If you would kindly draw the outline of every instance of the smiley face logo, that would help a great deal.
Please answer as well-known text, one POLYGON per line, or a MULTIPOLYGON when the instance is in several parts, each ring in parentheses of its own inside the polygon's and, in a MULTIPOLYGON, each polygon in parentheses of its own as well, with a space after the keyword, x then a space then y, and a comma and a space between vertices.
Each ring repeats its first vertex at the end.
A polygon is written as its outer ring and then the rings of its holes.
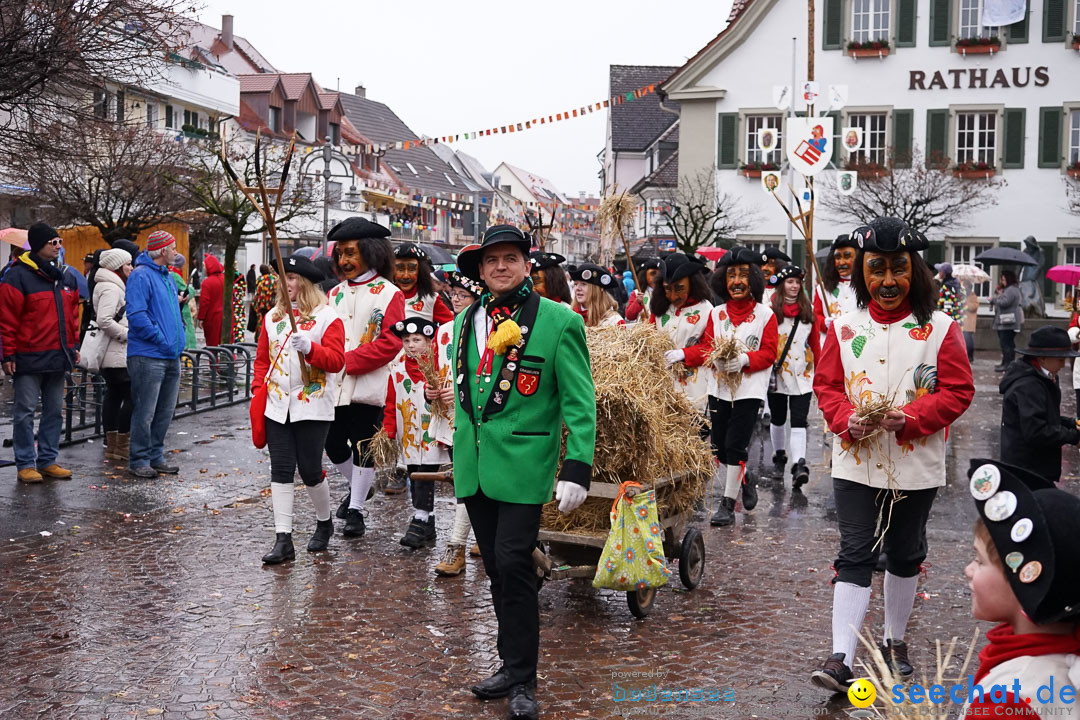
POLYGON ((853 706, 857 708, 865 708, 870 706, 876 700, 876 689, 869 679, 861 678, 854 681, 848 689, 848 697, 853 706))

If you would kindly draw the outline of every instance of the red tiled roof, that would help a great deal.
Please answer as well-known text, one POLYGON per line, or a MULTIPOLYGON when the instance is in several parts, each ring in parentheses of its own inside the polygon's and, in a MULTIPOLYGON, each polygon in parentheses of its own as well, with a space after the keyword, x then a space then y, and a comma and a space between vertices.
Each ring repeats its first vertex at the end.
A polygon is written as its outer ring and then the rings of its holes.
POLYGON ((364 136, 352 123, 347 117, 343 115, 340 124, 340 129, 342 142, 355 145, 360 144, 372 144, 372 141, 364 136))
POLYGON ((323 110, 333 110, 334 106, 339 102, 339 93, 335 91, 321 91, 317 93, 320 106, 323 110))
MULTIPOLYGON (((281 80, 285 91, 285 95, 288 100, 298 100, 303 94, 309 83, 315 85, 310 73, 289 73, 280 75, 281 80)), ((316 93, 319 87, 316 84, 316 93)))
POLYGON ((726 27, 712 40, 687 61, 684 65, 675 70, 670 76, 659 85, 658 89, 662 92, 664 87, 671 79, 679 74, 685 69, 692 65, 704 54, 723 38, 733 27, 755 0, 734 0, 726 27))
POLYGON ((272 92, 274 88, 280 80, 280 76, 276 74, 243 74, 238 76, 240 83, 240 89, 241 93, 257 93, 272 92))

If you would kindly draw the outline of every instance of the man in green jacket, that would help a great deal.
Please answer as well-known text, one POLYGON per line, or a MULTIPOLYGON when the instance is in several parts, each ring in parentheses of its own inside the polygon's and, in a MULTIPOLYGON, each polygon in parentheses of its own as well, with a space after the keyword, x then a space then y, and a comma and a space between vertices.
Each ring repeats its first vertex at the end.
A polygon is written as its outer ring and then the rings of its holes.
POLYGON ((489 292, 455 319, 455 410, 454 459, 455 493, 466 504, 488 577, 499 627, 498 649, 503 665, 494 675, 471 688, 477 696, 486 699, 510 696, 508 718, 538 718, 535 690, 539 640, 538 588, 532 560, 543 504, 551 500, 553 489, 561 512, 570 513, 584 502, 591 479, 596 419, 595 396, 582 318, 570 309, 533 293, 529 269, 529 238, 510 224, 489 227, 480 247, 462 253, 457 260, 463 273, 486 284, 489 292), (563 425, 568 429, 566 454, 557 486, 555 482, 563 425))

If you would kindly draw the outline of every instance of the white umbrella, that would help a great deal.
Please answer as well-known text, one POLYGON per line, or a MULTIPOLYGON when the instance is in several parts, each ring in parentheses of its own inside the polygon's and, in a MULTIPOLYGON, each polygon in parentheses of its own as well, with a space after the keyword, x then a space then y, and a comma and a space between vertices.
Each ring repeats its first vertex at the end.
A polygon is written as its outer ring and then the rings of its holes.
POLYGON ((958 279, 965 282, 979 283, 991 281, 991 277, 981 268, 972 264, 954 264, 953 267, 952 275, 958 279))

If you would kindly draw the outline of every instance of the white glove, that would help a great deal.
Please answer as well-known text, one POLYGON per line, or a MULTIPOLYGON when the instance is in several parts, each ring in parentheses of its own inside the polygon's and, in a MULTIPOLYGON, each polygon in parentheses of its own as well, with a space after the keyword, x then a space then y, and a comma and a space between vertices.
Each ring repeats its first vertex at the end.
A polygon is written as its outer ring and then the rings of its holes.
POLYGON ((568 481, 559 481, 556 486, 555 498, 559 502, 558 509, 560 513, 567 514, 580 507, 587 497, 587 490, 579 484, 568 481))
POLYGON ((749 358, 747 354, 741 354, 725 362, 722 367, 725 373, 735 373, 740 372, 743 368, 749 364, 749 358))
POLYGON ((673 350, 670 350, 665 353, 666 364, 669 366, 675 363, 684 361, 685 357, 685 351, 681 349, 677 349, 673 350))
POLYGON ((310 351, 312 346, 312 342, 309 336, 305 333, 301 331, 295 331, 291 336, 289 341, 291 347, 306 356, 310 351))

